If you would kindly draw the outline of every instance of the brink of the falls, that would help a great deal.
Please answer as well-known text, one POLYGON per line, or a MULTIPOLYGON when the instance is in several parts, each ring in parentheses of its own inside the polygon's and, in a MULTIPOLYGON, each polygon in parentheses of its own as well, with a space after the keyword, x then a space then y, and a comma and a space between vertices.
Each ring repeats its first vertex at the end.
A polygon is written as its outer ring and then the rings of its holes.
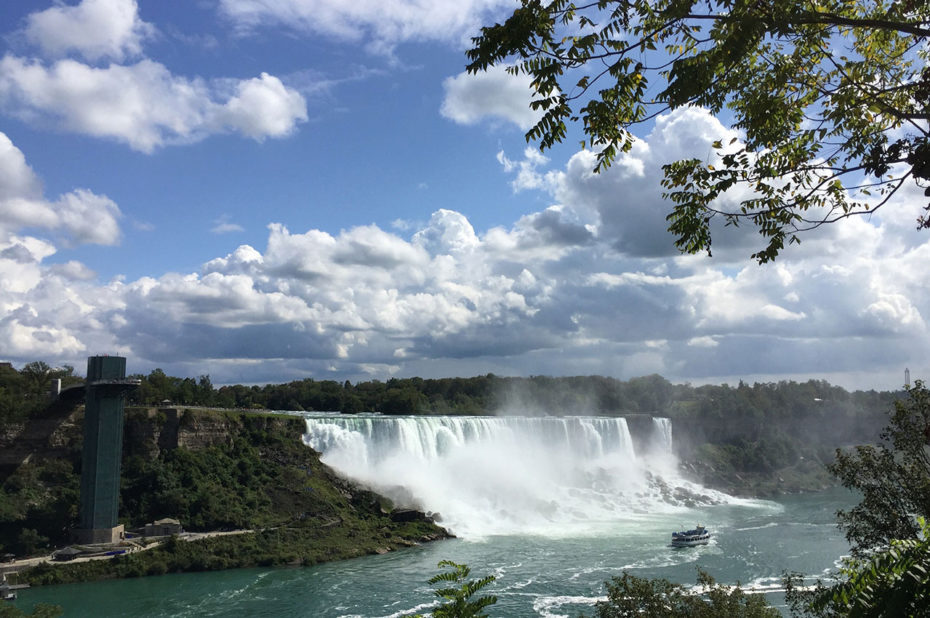
POLYGON ((646 518, 650 513, 682 511, 694 506, 727 501, 730 497, 687 481, 677 473, 677 463, 672 450, 672 424, 668 418, 654 418, 651 435, 635 444, 625 419, 616 417, 504 417, 337 415, 309 414, 304 442, 322 454, 322 461, 344 475, 392 498, 398 504, 438 514, 442 524, 460 537, 471 538, 511 534, 534 534, 550 536, 580 536, 598 533, 621 522, 646 518))

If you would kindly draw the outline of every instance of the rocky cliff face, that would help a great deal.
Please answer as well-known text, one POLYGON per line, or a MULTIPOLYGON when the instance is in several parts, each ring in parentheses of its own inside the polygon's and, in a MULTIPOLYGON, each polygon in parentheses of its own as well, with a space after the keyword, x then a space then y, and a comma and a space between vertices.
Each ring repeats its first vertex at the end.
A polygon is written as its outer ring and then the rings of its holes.
POLYGON ((134 408, 126 410, 124 425, 124 440, 123 444, 124 454, 137 454, 147 457, 154 457, 164 450, 178 448, 177 435, 179 420, 179 411, 175 409, 166 410, 134 408))
MULTIPOLYGON (((242 413, 200 409, 164 408, 131 408, 126 411, 124 430, 124 453, 141 455, 148 457, 157 456, 160 452, 181 447, 193 450, 200 450, 215 446, 229 446, 242 431, 244 425, 242 413)), ((283 418, 279 416, 251 414, 250 422, 261 430, 272 432, 282 431, 293 436, 297 442, 304 431, 304 422, 298 418, 283 418)))
MULTIPOLYGON (((157 457, 161 452, 181 447, 195 451, 215 446, 229 446, 244 429, 244 414, 212 410, 169 408, 127 408, 125 414, 123 444, 124 456, 137 455, 148 458, 157 457)), ((42 415, 24 422, 0 427, 0 484, 26 462, 43 459, 71 459, 78 464, 83 440, 83 405, 53 405, 42 415)), ((282 432, 298 442, 304 431, 303 419, 267 415, 249 414, 251 426, 272 433, 282 432)))
POLYGON ((82 441, 83 408, 64 404, 51 406, 41 415, 21 423, 0 427, 0 483, 24 463, 34 458, 64 458, 72 456, 82 441))

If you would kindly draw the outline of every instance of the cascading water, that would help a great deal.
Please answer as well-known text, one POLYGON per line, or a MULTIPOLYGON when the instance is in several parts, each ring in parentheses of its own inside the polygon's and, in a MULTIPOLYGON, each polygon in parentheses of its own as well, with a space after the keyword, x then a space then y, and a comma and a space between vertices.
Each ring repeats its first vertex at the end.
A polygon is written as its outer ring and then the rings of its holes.
POLYGON ((443 525, 463 538, 502 534, 540 534, 566 536, 596 533, 599 527, 657 512, 726 500, 726 496, 680 479, 671 447, 671 422, 667 419, 654 419, 654 438, 637 454, 625 419, 600 417, 387 417, 379 415, 312 415, 308 415, 305 443, 322 453, 322 460, 336 470, 394 499, 399 504, 437 513, 443 525))
POLYGON ((668 453, 673 453, 672 430, 672 426, 671 419, 662 417, 653 417, 654 439, 658 444, 661 449, 668 453))

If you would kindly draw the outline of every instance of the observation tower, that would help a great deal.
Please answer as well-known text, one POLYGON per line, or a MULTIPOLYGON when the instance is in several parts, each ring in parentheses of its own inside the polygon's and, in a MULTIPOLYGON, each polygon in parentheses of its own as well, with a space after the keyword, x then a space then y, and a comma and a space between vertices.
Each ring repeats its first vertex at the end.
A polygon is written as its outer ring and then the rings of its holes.
POLYGON ((139 380, 125 379, 126 358, 115 356, 93 356, 88 358, 85 403, 84 438, 82 452, 82 465, 80 499, 80 528, 75 532, 80 543, 116 543, 124 536, 123 526, 117 524, 123 430, 124 395, 140 384, 139 380))

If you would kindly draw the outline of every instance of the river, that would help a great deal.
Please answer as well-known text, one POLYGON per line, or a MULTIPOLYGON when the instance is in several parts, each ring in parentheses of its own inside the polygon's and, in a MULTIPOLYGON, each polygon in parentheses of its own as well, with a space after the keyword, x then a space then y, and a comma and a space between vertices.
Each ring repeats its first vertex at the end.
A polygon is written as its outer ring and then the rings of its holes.
POLYGON ((653 439, 633 441, 622 419, 573 418, 569 419, 346 419, 309 415, 306 442, 324 453, 325 462, 388 493, 402 494, 423 509, 440 512, 445 525, 461 537, 387 554, 296 569, 246 569, 39 588, 21 591, 17 606, 26 609, 38 601, 62 605, 66 616, 213 616, 400 617, 428 611, 435 598, 426 580, 437 572, 437 562, 446 559, 470 565, 473 576, 496 575, 496 581, 484 590, 499 597, 488 615, 509 617, 592 615, 594 603, 606 595, 604 582, 624 572, 694 585, 699 567, 723 583, 738 583, 780 605, 781 575, 786 570, 822 577, 849 548, 835 524, 835 511, 855 502, 850 493, 839 489, 770 501, 736 499, 690 483, 676 474, 668 420, 658 419, 653 439), (709 545, 692 548, 670 548, 670 531, 692 527, 700 522, 714 533, 709 545))

